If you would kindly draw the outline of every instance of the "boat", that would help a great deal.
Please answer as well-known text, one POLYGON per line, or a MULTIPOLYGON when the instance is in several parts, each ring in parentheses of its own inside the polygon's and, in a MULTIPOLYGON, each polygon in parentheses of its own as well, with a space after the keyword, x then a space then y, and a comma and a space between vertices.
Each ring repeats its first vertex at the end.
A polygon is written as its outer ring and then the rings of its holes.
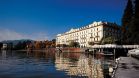
POLYGON ((135 55, 139 55, 139 48, 137 49, 128 50, 128 56, 135 55))

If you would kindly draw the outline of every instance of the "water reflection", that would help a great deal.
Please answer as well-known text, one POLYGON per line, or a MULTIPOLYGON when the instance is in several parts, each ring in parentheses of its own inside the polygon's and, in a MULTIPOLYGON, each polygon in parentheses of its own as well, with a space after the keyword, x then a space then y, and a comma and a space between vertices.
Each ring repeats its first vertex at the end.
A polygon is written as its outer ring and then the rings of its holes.
POLYGON ((58 53, 53 50, 47 50, 45 51, 35 51, 31 52, 23 51, 0 51, 0 78, 75 78, 73 77, 80 78, 106 78, 106 74, 108 73, 104 73, 109 69, 107 69, 106 64, 112 63, 114 61, 112 60, 111 62, 112 57, 107 59, 101 56, 94 56, 82 53, 58 53))
POLYGON ((70 77, 75 76, 83 77, 94 78, 104 78, 103 73, 103 71, 101 65, 101 61, 97 59, 93 59, 93 58, 90 54, 88 58, 85 54, 77 53, 61 53, 63 54, 58 55, 60 54, 56 54, 56 58, 55 62, 57 70, 66 71, 67 75, 72 76, 70 77), (71 58, 75 59, 73 60, 69 59, 71 58))

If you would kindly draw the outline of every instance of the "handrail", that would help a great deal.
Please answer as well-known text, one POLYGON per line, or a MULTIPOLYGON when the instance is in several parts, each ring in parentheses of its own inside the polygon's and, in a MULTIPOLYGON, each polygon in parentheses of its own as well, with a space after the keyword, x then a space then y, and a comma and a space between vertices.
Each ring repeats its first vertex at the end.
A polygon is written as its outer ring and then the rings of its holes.
POLYGON ((139 48, 139 45, 116 45, 110 44, 108 45, 95 45, 90 48, 139 48))

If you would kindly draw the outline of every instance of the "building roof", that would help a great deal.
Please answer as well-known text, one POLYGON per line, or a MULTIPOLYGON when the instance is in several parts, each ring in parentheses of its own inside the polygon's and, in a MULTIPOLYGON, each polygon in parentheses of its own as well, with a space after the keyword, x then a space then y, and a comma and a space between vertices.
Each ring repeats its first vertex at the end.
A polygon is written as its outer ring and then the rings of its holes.
POLYGON ((80 28, 74 29, 72 28, 68 31, 62 34, 58 34, 57 36, 61 36, 67 34, 79 31, 84 30, 88 28, 90 28, 102 25, 107 25, 111 26, 115 27, 113 26, 120 27, 115 23, 106 22, 100 21, 98 22, 94 21, 94 22, 86 26, 84 26, 80 28))

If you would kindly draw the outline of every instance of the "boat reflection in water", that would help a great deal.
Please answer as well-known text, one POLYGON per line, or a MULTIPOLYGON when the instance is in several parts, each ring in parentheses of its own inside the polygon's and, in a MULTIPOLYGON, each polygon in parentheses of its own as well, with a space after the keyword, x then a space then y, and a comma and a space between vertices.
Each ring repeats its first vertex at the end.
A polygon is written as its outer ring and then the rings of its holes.
POLYGON ((113 58, 109 58, 107 59, 102 56, 95 56, 95 57, 92 55, 81 53, 59 53, 52 50, 44 51, 35 51, 31 52, 23 51, 0 51, 0 78, 107 78, 108 71, 108 67, 107 64, 111 64, 113 61, 110 60, 113 58))

